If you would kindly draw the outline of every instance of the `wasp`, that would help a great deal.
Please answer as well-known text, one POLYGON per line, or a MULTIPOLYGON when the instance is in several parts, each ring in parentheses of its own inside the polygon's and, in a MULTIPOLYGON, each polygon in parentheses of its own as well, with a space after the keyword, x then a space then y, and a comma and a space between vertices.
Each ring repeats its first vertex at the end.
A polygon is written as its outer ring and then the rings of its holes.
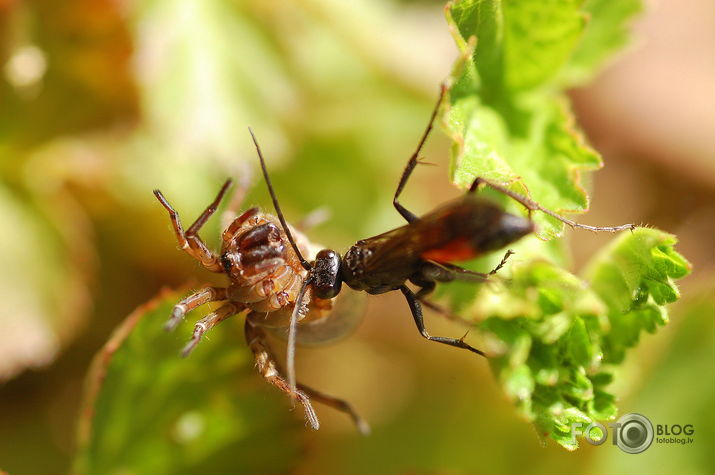
MULTIPOLYGON (((269 382, 303 404, 309 424, 316 429, 320 426, 310 402, 311 398, 346 412, 363 432, 367 432, 367 425, 347 402, 321 393, 296 382, 294 362, 299 322, 302 329, 318 323, 325 325, 341 316, 333 310, 334 300, 341 292, 343 284, 354 290, 374 295, 398 290, 404 295, 419 333, 427 340, 467 350, 482 356, 486 355, 460 338, 431 335, 424 325, 422 304, 442 313, 448 313, 426 299, 438 283, 459 280, 483 282, 502 268, 513 251, 508 250, 499 264, 487 274, 471 271, 453 264, 504 248, 536 230, 530 219, 508 213, 499 205, 475 193, 481 185, 490 187, 521 203, 529 212, 542 211, 574 228, 612 232, 636 228, 631 224, 608 227, 589 226, 574 222, 499 184, 477 177, 466 194, 420 217, 405 208, 398 199, 419 162, 420 153, 430 133, 447 88, 442 86, 437 103, 415 151, 408 160, 393 198, 393 206, 406 221, 406 225, 376 236, 360 240, 342 255, 331 249, 322 249, 309 261, 303 256, 311 256, 305 236, 287 224, 271 182, 260 146, 253 132, 249 127, 276 216, 262 214, 254 207, 236 218, 223 233, 221 255, 212 254, 197 235, 198 230, 215 211, 229 184, 225 184, 214 201, 187 231, 183 231, 177 214, 158 190, 154 194, 168 211, 181 247, 211 271, 226 273, 231 281, 228 288, 205 288, 177 303, 168 325, 171 329, 192 309, 211 301, 227 301, 223 305, 196 324, 193 337, 185 349, 185 353, 191 350, 207 330, 231 315, 248 310, 245 327, 247 343, 254 353, 259 371, 269 382), (287 329, 286 375, 281 369, 267 344, 265 328, 287 329), (419 289, 415 292, 409 287, 408 282, 419 289)), ((347 332, 348 325, 339 324, 321 334, 326 339, 347 332)))
POLYGON ((443 313, 447 311, 425 299, 439 283, 460 280, 483 282, 502 268, 513 251, 508 250, 499 264, 488 273, 473 272, 452 263, 472 259, 503 248, 536 230, 530 219, 505 212, 501 206, 475 193, 482 184, 514 199, 528 210, 530 216, 533 211, 541 211, 572 227, 598 232, 615 232, 635 228, 634 224, 600 227, 576 223, 497 183, 477 177, 466 194, 420 217, 405 208, 398 200, 416 166, 420 163, 420 153, 431 131, 447 88, 442 84, 438 99, 421 139, 403 171, 393 198, 393 206, 406 221, 406 225, 376 236, 360 240, 342 255, 331 249, 322 249, 311 263, 304 259, 285 221, 267 171, 263 154, 253 131, 249 128, 259 159, 264 179, 287 238, 306 274, 289 325, 287 360, 288 380, 291 387, 295 387, 294 362, 296 326, 300 318, 303 297, 309 290, 317 299, 330 299, 339 294, 343 284, 355 290, 375 295, 397 290, 404 295, 419 333, 427 340, 467 350, 485 357, 484 352, 466 343, 464 339, 431 335, 426 329, 423 317, 422 304, 443 313), (415 292, 408 287, 408 281, 419 289, 415 292))

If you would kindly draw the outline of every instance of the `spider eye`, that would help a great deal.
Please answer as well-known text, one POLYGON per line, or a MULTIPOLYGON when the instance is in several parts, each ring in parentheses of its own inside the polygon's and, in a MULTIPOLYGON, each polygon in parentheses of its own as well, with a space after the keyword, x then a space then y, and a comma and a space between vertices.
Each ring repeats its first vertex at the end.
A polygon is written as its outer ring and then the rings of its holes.
POLYGON ((232 266, 231 260, 229 258, 227 254, 223 254, 220 258, 221 263, 226 273, 230 273, 232 266))

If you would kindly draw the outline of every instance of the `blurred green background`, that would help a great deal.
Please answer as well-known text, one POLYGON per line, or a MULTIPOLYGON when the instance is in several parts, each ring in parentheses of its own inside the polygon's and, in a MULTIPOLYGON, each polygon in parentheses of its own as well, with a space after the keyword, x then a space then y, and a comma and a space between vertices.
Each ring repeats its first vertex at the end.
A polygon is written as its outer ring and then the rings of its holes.
MULTIPOLYGON (((358 239, 402 224, 390 201, 400 173, 425 124, 441 82, 458 54, 444 20, 442 1, 220 1, 0 0, 0 299, 0 468, 13 473, 65 473, 72 464, 83 382, 91 359, 118 324, 163 287, 182 288, 217 279, 178 250, 165 213, 150 192, 159 187, 188 222, 207 205, 225 177, 256 173, 256 157, 245 127, 252 126, 261 142, 288 220, 295 221, 324 205, 332 218, 310 232, 311 239, 342 250, 358 239)), ((370 297, 365 321, 355 335, 331 347, 299 351, 299 375, 317 388, 349 399, 373 425, 373 436, 362 439, 342 415, 317 405, 323 426, 317 433, 304 428, 297 410, 252 372, 238 319, 226 323, 204 342, 206 358, 228 354, 224 375, 252 388, 245 401, 261 431, 249 424, 227 450, 205 453, 187 472, 291 471, 297 473, 511 473, 516 471, 592 473, 640 468, 656 473, 706 473, 715 463, 711 449, 715 376, 708 370, 714 356, 715 147, 710 134, 715 128, 715 63, 709 60, 715 40, 715 6, 706 0, 649 5, 633 26, 635 41, 593 84, 571 93, 580 123, 607 165, 594 179, 589 223, 644 222, 680 236, 679 250, 694 264, 694 273, 682 282, 683 298, 672 310, 673 322, 629 356, 617 389, 621 413, 641 412, 657 423, 695 424, 695 445, 654 447, 634 457, 609 446, 583 447, 572 454, 543 439, 518 416, 492 379, 485 363, 465 354, 427 343, 418 336, 401 295, 370 297)), ((448 140, 437 131, 423 153, 438 166, 420 168, 403 196, 410 209, 422 212, 458 193, 447 180, 448 140)), ((569 235, 576 268, 609 238, 581 232, 569 235)), ((456 334, 462 329, 429 314, 432 334, 456 334)), ((246 203, 268 205, 265 187, 258 179, 246 203)), ((221 226, 214 218, 202 233, 208 242, 216 243, 221 226)), ((179 350, 184 336, 157 334, 163 345, 179 350)), ((191 387, 212 396, 218 386, 208 383, 191 387)), ((189 409, 206 401, 177 394, 189 409)))

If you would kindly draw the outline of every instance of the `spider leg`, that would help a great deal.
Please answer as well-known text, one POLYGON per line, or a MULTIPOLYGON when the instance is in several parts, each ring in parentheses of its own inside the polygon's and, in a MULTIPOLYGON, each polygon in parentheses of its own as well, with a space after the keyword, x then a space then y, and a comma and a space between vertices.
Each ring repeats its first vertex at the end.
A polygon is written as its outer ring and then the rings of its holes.
POLYGON ((414 169, 419 163, 419 154, 432 128, 446 91, 446 85, 442 84, 440 88, 440 93, 438 99, 427 126, 419 143, 415 151, 410 158, 403 172, 397 187, 393 200, 393 205, 403 218, 409 223, 419 219, 416 215, 405 208, 399 201, 399 197, 414 169))
POLYGON ((266 339, 266 334, 263 328, 251 321, 250 317, 246 319, 245 329, 247 342, 254 354, 259 373, 270 383, 302 404, 305 410, 306 418, 313 429, 319 429, 318 419, 310 402, 311 399, 322 403, 348 415, 353 421, 361 434, 366 435, 370 432, 369 425, 354 409, 347 401, 328 395, 303 384, 297 383, 297 390, 292 391, 289 383, 281 374, 281 369, 274 356, 266 339))
POLYGON ((221 215, 221 228, 225 229, 235 220, 238 215, 238 211, 241 207, 254 180, 253 173, 250 166, 245 162, 241 162, 241 166, 238 174, 239 178, 236 187, 230 200, 225 210, 221 215))
POLYGON ((242 310, 244 306, 232 302, 228 302, 217 309, 200 320, 195 325, 191 340, 183 347, 181 354, 186 358, 193 350, 200 341, 203 334, 224 320, 236 314, 242 310))
POLYGON ((227 289, 214 287, 206 287, 188 296, 177 303, 174 307, 170 318, 165 325, 165 329, 169 331, 173 330, 183 319, 187 313, 196 308, 209 302, 222 300, 226 300, 227 289))
POLYGON ((463 341, 463 337, 459 339, 455 338, 431 336, 427 331, 424 324, 421 306, 419 301, 414 293, 406 286, 404 284, 399 288, 405 297, 408 303, 416 325, 421 335, 427 340, 434 341, 451 346, 468 350, 479 355, 486 356, 482 351, 475 348, 463 341))
POLYGON ((184 231, 178 214, 159 190, 153 190, 156 197, 168 212, 181 249, 193 257, 201 262, 204 267, 214 272, 223 272, 223 269, 216 255, 210 251, 198 235, 198 231, 214 212, 229 187, 231 180, 227 180, 222 187, 215 199, 188 229, 184 231))
POLYGON ((264 330, 250 320, 250 318, 246 318, 245 325, 245 335, 247 343, 253 353, 259 373, 263 376, 266 381, 285 393, 303 405, 306 419, 313 429, 318 430, 320 425, 316 414, 313 408, 308 395, 301 390, 293 390, 285 378, 280 374, 276 360, 266 340, 266 336, 264 330))
POLYGON ((313 210, 303 217, 294 227, 301 232, 305 232, 326 222, 331 216, 330 208, 326 206, 322 206, 313 210))
POLYGON ((577 223, 554 212, 542 206, 538 203, 501 185, 492 182, 482 178, 478 177, 474 181, 469 190, 470 193, 475 192, 480 184, 484 184, 495 190, 500 192, 510 197, 528 209, 530 213, 537 210, 542 212, 564 223, 572 228, 578 228, 588 230, 594 232, 615 232, 629 229, 633 231, 637 227, 633 224, 627 224, 616 226, 592 226, 577 223))

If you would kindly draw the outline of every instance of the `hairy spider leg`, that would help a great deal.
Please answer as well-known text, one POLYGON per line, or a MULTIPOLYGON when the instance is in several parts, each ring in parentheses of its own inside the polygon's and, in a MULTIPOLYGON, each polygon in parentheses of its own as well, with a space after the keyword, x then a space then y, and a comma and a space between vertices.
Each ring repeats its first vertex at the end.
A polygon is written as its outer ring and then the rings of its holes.
POLYGON ((219 261, 218 257, 211 251, 207 247, 198 235, 199 230, 216 210, 231 183, 230 179, 225 182, 214 200, 204 211, 188 229, 184 231, 178 214, 159 190, 154 190, 154 194, 159 201, 168 212, 181 249, 199 261, 204 267, 213 272, 222 273, 224 270, 219 261))
POLYGON ((370 426, 355 410, 349 402, 321 392, 300 383, 297 383, 298 390, 302 391, 312 399, 346 414, 350 417, 360 433, 366 436, 370 434, 370 426))
POLYGON ((166 323, 164 328, 168 331, 173 330, 184 318, 186 314, 192 310, 209 302, 227 300, 227 289, 215 287, 206 287, 186 297, 180 301, 174 306, 170 319, 166 323))
POLYGON ((259 374, 264 377, 267 381, 288 395, 303 406, 305 413, 306 420, 313 429, 319 429, 319 421, 310 401, 315 400, 346 414, 351 418, 361 433, 365 435, 369 433, 369 426, 365 420, 359 416, 352 406, 344 400, 323 393, 300 383, 297 384, 297 389, 291 387, 281 373, 281 369, 268 343, 265 330, 259 325, 254 323, 249 315, 245 323, 245 334, 247 343, 254 355, 259 374))
POLYGON ((244 330, 247 344, 253 353, 259 374, 268 382, 287 394, 292 398, 302 404, 305 412, 305 417, 309 424, 314 430, 318 430, 320 425, 319 421, 308 396, 303 392, 292 388, 280 373, 279 366, 267 341, 265 331, 260 326, 253 323, 249 315, 245 322, 244 330))
POLYGON ((201 339, 204 333, 228 318, 240 312, 245 309, 245 306, 235 302, 227 302, 216 310, 207 315, 195 324, 192 337, 182 350, 182 356, 187 357, 194 349, 201 339))
POLYGON ((221 215, 221 228, 225 230, 237 217, 248 192, 252 185, 254 180, 253 173, 250 166, 245 162, 240 162, 240 169, 237 174, 238 177, 235 189, 225 209, 221 215))

